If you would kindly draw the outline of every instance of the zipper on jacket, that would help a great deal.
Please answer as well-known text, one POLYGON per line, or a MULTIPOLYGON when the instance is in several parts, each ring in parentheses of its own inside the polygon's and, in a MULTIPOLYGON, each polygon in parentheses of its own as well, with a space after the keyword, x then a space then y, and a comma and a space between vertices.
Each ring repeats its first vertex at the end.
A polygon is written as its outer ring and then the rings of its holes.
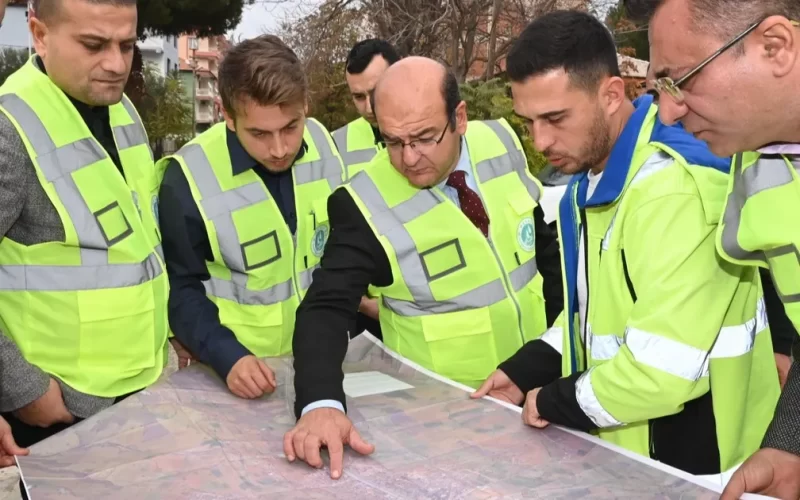
POLYGON ((514 290, 511 285, 504 267, 495 247, 492 240, 491 235, 489 235, 486 239, 490 247, 498 265, 502 277, 508 292, 509 297, 514 305, 516 312, 522 345, 525 344, 521 309, 516 299, 514 290))
MULTIPOLYGON (((584 351, 586 354, 586 364, 588 369, 588 357, 590 349, 588 342, 589 305, 589 263, 588 258, 589 254, 588 235, 588 227, 586 213, 585 209, 580 209, 581 228, 584 251, 584 269, 586 289, 586 302, 584 307, 585 313, 585 317, 581 319, 583 323, 582 328, 582 334, 584 346, 584 351)), ((579 308, 579 318, 580 316, 580 306, 579 308)), ((577 277, 576 279, 576 286, 577 284, 577 277)))

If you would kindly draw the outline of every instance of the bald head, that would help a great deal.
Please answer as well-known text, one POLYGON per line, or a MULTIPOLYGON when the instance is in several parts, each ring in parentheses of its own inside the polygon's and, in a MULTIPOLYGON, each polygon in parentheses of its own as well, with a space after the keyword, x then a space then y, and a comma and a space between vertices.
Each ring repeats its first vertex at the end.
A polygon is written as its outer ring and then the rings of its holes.
POLYGON ((378 115, 377 107, 382 106, 385 113, 398 117, 413 112, 421 107, 425 107, 432 111, 437 108, 446 114, 451 125, 453 124, 453 115, 461 100, 457 81, 454 75, 442 64, 430 58, 415 56, 410 56, 399 61, 388 68, 377 83, 372 99, 374 114, 378 115))

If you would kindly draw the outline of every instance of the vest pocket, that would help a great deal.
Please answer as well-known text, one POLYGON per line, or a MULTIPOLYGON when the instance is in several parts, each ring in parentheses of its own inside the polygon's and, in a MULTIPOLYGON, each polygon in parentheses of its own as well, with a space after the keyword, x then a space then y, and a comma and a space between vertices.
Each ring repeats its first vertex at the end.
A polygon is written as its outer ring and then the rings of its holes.
POLYGON ((427 345, 433 371, 445 377, 470 385, 480 382, 493 371, 498 363, 490 313, 488 307, 468 310, 421 316, 423 338, 427 345))
POLYGON ((273 304, 265 306, 259 305, 240 305, 230 306, 226 303, 223 307, 219 307, 221 324, 230 329, 241 343, 257 357, 282 355, 286 348, 286 341, 283 334, 283 303, 273 304))
POLYGON ((158 280, 140 285, 113 289, 86 290, 76 292, 80 324, 78 365, 87 378, 117 374, 123 374, 128 377, 146 368, 153 367, 156 363, 155 328, 156 321, 153 286, 160 286, 161 282, 158 280))

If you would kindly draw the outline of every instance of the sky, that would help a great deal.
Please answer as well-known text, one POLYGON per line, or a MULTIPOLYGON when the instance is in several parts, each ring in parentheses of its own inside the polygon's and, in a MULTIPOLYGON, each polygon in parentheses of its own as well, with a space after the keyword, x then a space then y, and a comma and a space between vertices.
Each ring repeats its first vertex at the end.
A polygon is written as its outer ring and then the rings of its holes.
MULTIPOLYGON (((274 32, 278 30, 281 22, 290 17, 296 17, 299 11, 310 12, 322 0, 258 0, 252 5, 245 7, 241 22, 233 32, 234 39, 243 39, 252 38, 265 32, 274 32)), ((593 0, 595 7, 601 11, 601 19, 611 6, 616 3, 616 0, 593 0)))
POLYGON ((246 7, 243 12, 242 20, 233 33, 234 39, 245 39, 255 37, 265 32, 274 32, 278 30, 281 22, 289 17, 293 17, 301 10, 310 10, 318 2, 313 0, 257 0, 254 4, 246 7))

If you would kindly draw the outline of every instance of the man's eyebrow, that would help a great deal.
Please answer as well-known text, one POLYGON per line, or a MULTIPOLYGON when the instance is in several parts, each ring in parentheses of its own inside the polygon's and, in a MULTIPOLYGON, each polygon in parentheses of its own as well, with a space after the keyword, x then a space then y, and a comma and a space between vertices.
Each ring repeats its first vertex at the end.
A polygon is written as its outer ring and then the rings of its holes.
POLYGON ((411 134, 410 135, 411 138, 418 138, 422 136, 429 135, 436 132, 438 130, 434 127, 428 127, 418 132, 411 134))
MULTIPOLYGON (((92 34, 81 34, 77 37, 83 41, 96 42, 104 44, 110 42, 111 39, 100 35, 92 34)), ((121 43, 134 43, 139 39, 134 36, 127 39, 122 40, 121 43)))
POLYGON ((567 113, 568 109, 562 109, 560 110, 556 110, 547 112, 540 115, 539 116, 540 119, 551 119, 563 114, 567 113))

